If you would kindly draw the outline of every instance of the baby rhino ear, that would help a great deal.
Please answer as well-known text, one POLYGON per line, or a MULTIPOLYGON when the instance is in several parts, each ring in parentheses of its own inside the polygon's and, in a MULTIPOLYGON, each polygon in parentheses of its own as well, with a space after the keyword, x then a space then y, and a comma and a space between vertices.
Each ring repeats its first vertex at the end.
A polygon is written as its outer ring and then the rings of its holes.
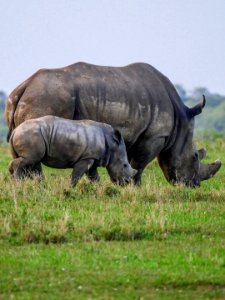
POLYGON ((113 140, 119 145, 121 141, 122 137, 121 133, 119 132, 121 131, 115 130, 114 131, 113 136, 113 140))

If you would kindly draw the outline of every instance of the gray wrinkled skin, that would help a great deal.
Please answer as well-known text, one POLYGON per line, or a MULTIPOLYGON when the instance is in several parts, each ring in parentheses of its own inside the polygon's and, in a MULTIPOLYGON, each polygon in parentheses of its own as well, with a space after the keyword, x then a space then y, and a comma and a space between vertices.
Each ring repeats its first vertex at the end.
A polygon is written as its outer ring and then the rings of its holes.
POLYGON ((205 100, 192 108, 185 107, 171 82, 162 74, 150 65, 142 63, 131 64, 125 67, 105 67, 82 63, 78 63, 61 69, 43 69, 34 74, 14 90, 7 100, 5 112, 6 121, 9 127, 9 136, 14 128, 26 120, 50 114, 70 119, 89 119, 110 124, 121 132, 125 141, 129 160, 133 168, 138 170, 134 180, 136 184, 140 184, 142 172, 149 162, 157 157, 164 174, 168 181, 172 183, 180 182, 190 186, 198 186, 201 180, 208 179, 218 171, 221 165, 221 161, 216 161, 212 164, 206 165, 200 163, 198 153, 193 144, 194 117, 201 112, 205 104, 205 100))
POLYGON ((46 116, 41 118, 28 120, 21 124, 14 130, 10 139, 11 148, 14 159, 10 164, 9 171, 15 179, 20 179, 34 174, 42 177, 41 162, 49 167, 60 168, 73 168, 72 178, 71 180, 73 187, 84 173, 88 172, 90 180, 95 181, 99 180, 97 169, 98 166, 105 166, 107 169, 112 181, 123 185, 131 181, 136 172, 130 165, 127 158, 125 143, 120 133, 109 125, 88 120, 82 121, 74 121, 52 116, 46 116))

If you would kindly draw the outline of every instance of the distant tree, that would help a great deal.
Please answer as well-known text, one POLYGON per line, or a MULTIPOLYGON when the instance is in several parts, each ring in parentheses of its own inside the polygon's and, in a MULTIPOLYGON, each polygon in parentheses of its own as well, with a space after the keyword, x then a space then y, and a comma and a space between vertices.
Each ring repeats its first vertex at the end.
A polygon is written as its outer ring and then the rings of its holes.
POLYGON ((1 91, 0 92, 0 110, 4 110, 5 108, 5 103, 7 96, 5 92, 1 91))
POLYGON ((208 106, 214 107, 217 106, 222 103, 225 99, 225 96, 224 96, 217 94, 211 93, 207 88, 203 87, 198 87, 194 89, 194 90, 190 96, 190 98, 191 98, 197 101, 202 98, 202 95, 205 95, 207 103, 207 107, 208 106))
POLYGON ((211 94, 210 93, 208 89, 204 87, 196 87, 193 91, 191 95, 192 98, 196 99, 196 100, 201 98, 203 94, 204 95, 207 97, 211 94))

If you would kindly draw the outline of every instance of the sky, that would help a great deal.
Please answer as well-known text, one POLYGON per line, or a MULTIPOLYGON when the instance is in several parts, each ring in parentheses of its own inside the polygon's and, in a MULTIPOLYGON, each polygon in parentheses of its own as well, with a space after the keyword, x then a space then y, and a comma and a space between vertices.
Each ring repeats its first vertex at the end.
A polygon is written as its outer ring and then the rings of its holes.
POLYGON ((188 91, 196 87, 206 87, 212 92, 225 94, 225 0, 219 0, 67 0, 24 0, 16 1, 0 0, 0 89, 8 93, 37 70, 41 68, 53 68, 62 67, 80 61, 101 65, 122 66, 135 62, 145 62, 151 64, 168 77, 174 83, 182 84, 188 91))

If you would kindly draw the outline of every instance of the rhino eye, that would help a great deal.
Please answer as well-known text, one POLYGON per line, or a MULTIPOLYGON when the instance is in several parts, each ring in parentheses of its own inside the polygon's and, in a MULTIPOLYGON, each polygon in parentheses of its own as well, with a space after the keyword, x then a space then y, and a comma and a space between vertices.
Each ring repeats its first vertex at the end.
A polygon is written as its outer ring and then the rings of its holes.
POLYGON ((197 161, 199 157, 197 152, 195 152, 194 157, 193 157, 195 161, 197 161))
POLYGON ((123 168, 127 168, 127 164, 122 165, 125 167, 123 168))

